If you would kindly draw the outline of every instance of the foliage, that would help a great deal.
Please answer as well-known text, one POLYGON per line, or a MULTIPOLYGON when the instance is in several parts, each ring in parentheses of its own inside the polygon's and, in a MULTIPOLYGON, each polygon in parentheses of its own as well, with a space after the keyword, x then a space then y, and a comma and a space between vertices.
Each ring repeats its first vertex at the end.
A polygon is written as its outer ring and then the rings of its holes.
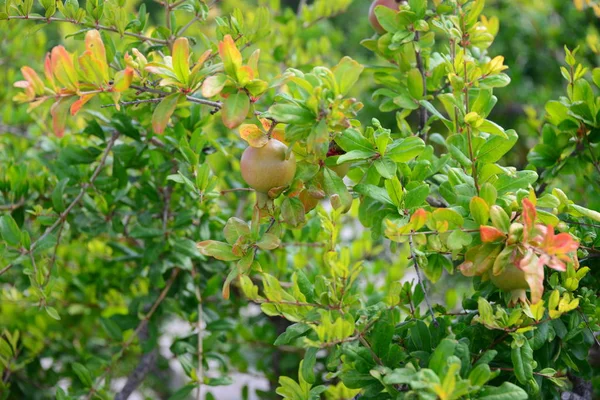
POLYGON ((507 164, 520 135, 493 120, 498 93, 510 93, 510 66, 493 50, 501 19, 486 16, 484 0, 410 0, 395 10, 380 6, 374 9, 385 34, 362 31, 362 48, 347 56, 334 50, 344 34, 327 20, 353 8, 351 0, 301 2, 297 11, 283 6, 278 0, 238 1, 165 0, 155 13, 142 4, 113 1, 61 2, 8 0, 0 3, 0 30, 8 32, 7 58, 10 69, 6 79, 15 86, 3 93, 3 146, 0 288, 0 398, 125 398, 136 387, 152 399, 209 395, 212 387, 232 384, 236 372, 266 375, 272 390, 259 393, 263 398, 306 399, 459 399, 559 398, 577 377, 590 380, 596 376, 588 355, 598 329, 597 273, 599 213, 595 209, 600 185, 598 99, 600 68, 588 68, 569 47, 561 70, 568 95, 546 102, 545 121, 529 118, 542 132, 524 163, 507 164), (243 182, 239 159, 246 146, 262 149, 274 138, 285 143, 296 172, 290 184, 257 194, 243 182), (71 27, 27 36, 27 59, 15 32, 36 23, 71 27), (186 376, 178 388, 163 385, 174 362, 186 376), (179 321, 186 332, 172 336, 168 328, 179 321), (49 37, 54 46, 43 61, 42 49, 49 37), (125 377, 124 388, 114 382, 125 377))

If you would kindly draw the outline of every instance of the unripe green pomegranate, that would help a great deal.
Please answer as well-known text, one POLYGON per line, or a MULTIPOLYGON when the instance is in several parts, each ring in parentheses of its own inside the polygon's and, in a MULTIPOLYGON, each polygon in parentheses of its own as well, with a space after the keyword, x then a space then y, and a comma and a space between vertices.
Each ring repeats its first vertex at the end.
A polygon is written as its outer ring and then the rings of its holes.
POLYGON ((386 32, 377 19, 375 12, 375 8, 380 5, 394 10, 398 11, 400 2, 401 4, 404 1, 396 0, 374 0, 371 5, 369 11, 369 21, 374 30, 378 33, 382 34, 386 32))
POLYGON ((518 268, 512 263, 508 262, 505 266, 501 273, 497 276, 490 272, 490 277, 493 284, 500 289, 504 291, 512 293, 512 303, 516 303, 520 299, 525 299, 526 297, 525 291, 529 289, 529 285, 525 279, 525 275, 523 271, 518 268))
POLYGON ((242 176, 246 183, 258 192, 263 193, 268 193, 272 188, 288 186, 293 180, 296 170, 296 162, 294 154, 290 152, 289 159, 285 158, 288 147, 281 142, 275 139, 271 139, 261 148, 249 147, 243 152, 240 162, 242 176))

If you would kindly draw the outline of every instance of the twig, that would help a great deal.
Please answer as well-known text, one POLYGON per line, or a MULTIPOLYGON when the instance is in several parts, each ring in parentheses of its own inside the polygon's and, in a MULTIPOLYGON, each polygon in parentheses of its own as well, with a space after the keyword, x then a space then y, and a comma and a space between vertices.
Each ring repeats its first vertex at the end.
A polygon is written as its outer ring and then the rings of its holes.
MULTIPOLYGON (((119 105, 124 106, 132 105, 136 105, 144 103, 156 103, 162 101, 162 98, 151 98, 149 99, 142 99, 131 101, 129 101, 119 102, 119 105)), ((116 107, 116 104, 112 103, 110 104, 101 105, 101 108, 116 107)))
POLYGON ((433 323, 435 327, 438 327, 438 322, 436 318, 429 299, 428 294, 420 274, 418 260, 416 256, 414 248, 412 232, 409 235, 409 241, 410 253, 413 260, 413 264, 417 277, 419 283, 424 294, 424 298, 430 313, 432 317, 433 323))
MULTIPOLYGON (((49 23, 52 22, 65 22, 80 26, 86 27, 86 28, 102 30, 113 32, 120 33, 117 28, 98 24, 91 24, 71 19, 55 17, 47 17, 32 15, 20 16, 22 15, 16 15, 14 16, 8 16, 7 20, 22 20, 41 21, 49 23)), ((134 37, 143 41, 147 41, 165 45, 169 43, 165 40, 151 37, 131 32, 124 32, 122 35, 134 37)))
POLYGON ((197 349, 198 367, 197 375, 198 385, 198 389, 196 395, 196 400, 200 400, 201 398, 203 379, 204 374, 203 367, 203 330, 202 326, 203 314, 202 295, 200 289, 200 283, 196 281, 197 273, 195 265, 191 270, 197 303, 197 343, 198 351, 197 349))
MULTIPOLYGON (((41 242, 66 220, 69 214, 73 209, 81 200, 89 188, 92 187, 104 166, 107 160, 109 154, 119 135, 118 131, 115 131, 108 143, 106 149, 105 149, 99 164, 94 171, 89 181, 82 185, 79 193, 75 198, 59 216, 59 217, 51 226, 47 228, 41 236, 31 244, 30 249, 22 253, 23 255, 33 253, 37 245, 41 242)), ((10 269, 14 264, 10 264, 0 271, 0 275, 1 275, 10 269)))
POLYGON ((11 204, 6 204, 0 205, 0 211, 7 211, 11 212, 20 207, 25 203, 25 199, 23 198, 21 198, 18 202, 11 204))
POLYGON ((92 387, 86 397, 87 400, 91 399, 94 393, 96 393, 100 384, 110 372, 117 361, 121 359, 125 352, 146 325, 165 298, 173 284, 180 271, 180 268, 174 268, 168 281, 149 311, 140 322, 130 337, 123 345, 117 355, 112 357, 112 363, 107 367, 103 373, 92 387))
MULTIPOLYGON (((187 100, 194 103, 207 105, 219 109, 222 107, 222 103, 198 98, 189 95, 185 95, 187 100)), ((144 92, 156 94, 160 95, 164 97, 173 93, 167 92, 157 89, 146 87, 147 86, 130 85, 130 88, 137 90, 139 92, 144 92)))
MULTIPOLYGON (((158 352, 156 348, 151 351, 142 355, 138 364, 132 373, 128 377, 126 383, 119 393, 115 396, 115 400, 127 400, 132 393, 144 380, 149 371, 154 367, 158 356, 158 352)), ((147 340, 148 336, 147 324, 140 332, 138 336, 141 340, 147 340)))
POLYGON ((56 262, 57 253, 60 243, 65 224, 64 221, 63 222, 60 226, 57 236, 57 242, 55 246, 54 247, 52 258, 51 258, 47 273, 46 273, 42 287, 45 287, 48 283, 54 266, 56 262))
POLYGON ((220 191, 221 195, 228 193, 234 192, 243 191, 253 192, 255 190, 251 188, 230 188, 232 189, 228 189, 222 190, 220 191))
MULTIPOLYGON (((427 94, 426 72, 423 63, 421 52, 421 50, 417 48, 420 37, 420 32, 416 31, 415 34, 415 40, 413 44, 415 48, 416 65, 422 77, 423 93, 424 98, 427 94)), ((427 110, 424 106, 420 105, 419 110, 419 119, 418 134, 423 137, 423 140, 427 141, 427 133, 423 131, 427 123, 428 118, 428 114, 427 110)))
POLYGON ((596 344, 596 345, 600 347, 600 342, 597 338, 589 323, 589 322, 585 314, 579 306, 577 309, 584 322, 586 325, 586 326, 592 335, 596 344))

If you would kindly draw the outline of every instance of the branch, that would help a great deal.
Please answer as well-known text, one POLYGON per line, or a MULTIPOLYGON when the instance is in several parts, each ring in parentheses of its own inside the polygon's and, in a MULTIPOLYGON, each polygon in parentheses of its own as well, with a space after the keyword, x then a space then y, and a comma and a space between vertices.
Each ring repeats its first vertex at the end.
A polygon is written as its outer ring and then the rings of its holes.
POLYGON ((106 377, 110 373, 116 362, 122 358, 125 352, 133 342, 140 334, 165 298, 173 284, 180 271, 180 268, 174 268, 168 281, 149 311, 146 315, 140 322, 130 337, 123 345, 117 355, 113 356, 111 364, 106 368, 104 372, 92 387, 86 397, 86 400, 90 400, 95 393, 97 393, 100 384, 106 377))
MULTIPOLYGON (((191 102, 199 104, 207 105, 218 109, 222 108, 222 103, 194 97, 186 94, 186 99, 191 102)), ((157 89, 146 87, 147 86, 130 85, 130 88, 137 90, 139 92, 144 92, 156 94, 160 95, 164 97, 173 93, 167 92, 157 89)))
MULTIPOLYGON (((421 52, 421 50, 417 48, 417 44, 420 39, 420 32, 416 31, 415 34, 415 40, 413 44, 415 48, 416 66, 420 73, 422 78, 423 92, 423 97, 427 96, 427 91, 426 72, 423 63, 421 52)), ((428 117, 428 113, 426 108, 422 104, 419 108, 419 121, 418 134, 423 137, 426 142, 427 139, 427 133, 423 131, 427 123, 428 117)))
POLYGON ((413 261, 413 265, 418 279, 419 284, 424 294, 424 298, 432 318, 434 326, 438 327, 438 322, 435 316, 425 287, 422 279, 420 275, 419 268, 418 260, 415 253, 414 248, 412 232, 409 235, 409 244, 411 257, 413 261))
MULTIPOLYGON (((108 143, 106 149, 105 149, 99 164, 94 171, 89 181, 83 184, 78 194, 75 198, 59 216, 59 217, 51 226, 47 228, 41 236, 31 244, 29 250, 22 252, 23 255, 29 254, 34 252, 37 245, 41 242, 56 229, 59 225, 63 224, 72 210, 81 200, 89 188, 92 187, 104 166, 107 160, 109 154, 119 135, 118 131, 115 131, 108 143)), ((10 264, 1 270, 0 271, 0 276, 11 268, 14 264, 10 264)))
MULTIPOLYGON (((41 21, 49 23, 52 22, 65 22, 91 29, 105 30, 106 31, 120 33, 118 29, 114 27, 97 24, 91 24, 71 19, 55 17, 47 17, 32 15, 25 16, 8 16, 7 20, 24 20, 41 21)), ((168 44, 167 40, 151 37, 131 32, 123 32, 122 35, 136 38, 140 40, 152 42, 164 45, 168 44)))
POLYGON ((202 394, 202 385, 204 380, 203 359, 203 331, 202 322, 203 316, 202 295, 200 289, 200 283, 196 281, 197 273, 195 265, 191 271, 193 279, 193 283, 195 288, 195 294, 197 302, 197 315, 198 313, 197 322, 197 353, 198 369, 197 373, 198 387, 196 395, 196 400, 201 400, 202 394))
MULTIPOLYGON (((127 400, 132 393, 144 380, 149 371, 153 368, 158 357, 158 352, 156 348, 151 351, 143 355, 142 356, 138 364, 132 373, 128 377, 126 383, 119 393, 115 396, 115 400, 127 400)), ((148 336, 148 331, 147 326, 145 326, 140 332, 138 336, 140 339, 147 340, 148 336)))

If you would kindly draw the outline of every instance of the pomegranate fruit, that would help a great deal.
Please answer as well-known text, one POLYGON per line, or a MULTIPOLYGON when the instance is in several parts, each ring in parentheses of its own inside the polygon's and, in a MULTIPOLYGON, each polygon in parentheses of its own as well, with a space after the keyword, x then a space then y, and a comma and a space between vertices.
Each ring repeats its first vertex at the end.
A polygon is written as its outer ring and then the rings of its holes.
POLYGON ((368 16, 370 24, 377 33, 382 34, 386 32, 386 31, 381 25, 377 19, 377 17, 375 14, 375 8, 378 6, 382 6, 398 11, 399 5, 403 2, 399 0, 374 0, 371 5, 369 11, 369 16, 368 16))
POLYGON ((526 290, 529 289, 529 285, 525 278, 524 272, 518 268, 512 263, 507 263, 502 271, 499 275, 490 274, 490 278, 493 284, 500 289, 507 292, 510 292, 512 296, 511 303, 515 303, 519 300, 526 300, 526 290))
POLYGON ((268 193, 272 188, 288 186, 293 180, 296 170, 296 162, 294 154, 290 153, 289 158, 286 159, 287 146, 278 140, 272 138, 261 148, 249 147, 243 152, 240 162, 242 177, 247 184, 258 192, 263 193, 268 193))

